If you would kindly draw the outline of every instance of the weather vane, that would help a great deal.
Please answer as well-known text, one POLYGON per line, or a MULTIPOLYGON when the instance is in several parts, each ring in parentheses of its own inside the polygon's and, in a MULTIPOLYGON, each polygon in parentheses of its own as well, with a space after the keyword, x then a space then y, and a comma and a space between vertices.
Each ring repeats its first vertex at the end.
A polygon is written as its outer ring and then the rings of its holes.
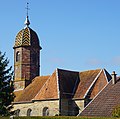
POLYGON ((27 8, 26 6, 27 12, 27 17, 28 15, 28 10, 30 10, 28 6, 29 4, 27 1, 27 8))
POLYGON ((29 4, 27 1, 27 8, 26 6, 27 14, 26 19, 24 23, 27 27, 30 25, 30 22, 28 18, 28 10, 30 10, 28 6, 29 4))

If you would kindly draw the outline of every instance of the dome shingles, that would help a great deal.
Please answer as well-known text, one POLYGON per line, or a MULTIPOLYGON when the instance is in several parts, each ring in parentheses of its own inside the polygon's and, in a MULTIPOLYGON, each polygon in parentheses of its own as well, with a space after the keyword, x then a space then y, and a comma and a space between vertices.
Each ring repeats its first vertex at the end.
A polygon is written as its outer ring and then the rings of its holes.
POLYGON ((30 36, 30 32, 29 28, 26 27, 24 30, 22 38, 22 45, 24 46, 28 46, 32 44, 30 42, 31 40, 30 36))
POLYGON ((35 31, 33 31, 30 27, 26 27, 19 32, 18 33, 16 36, 14 47, 14 48, 24 46, 29 46, 40 47, 41 48, 39 44, 39 40, 37 35, 35 31))

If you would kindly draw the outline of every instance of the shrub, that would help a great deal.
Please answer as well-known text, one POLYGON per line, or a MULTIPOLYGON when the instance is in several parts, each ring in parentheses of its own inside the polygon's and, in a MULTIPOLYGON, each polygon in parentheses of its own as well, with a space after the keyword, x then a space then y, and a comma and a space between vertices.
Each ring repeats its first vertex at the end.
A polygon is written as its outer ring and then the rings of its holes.
POLYGON ((120 105, 116 106, 113 110, 112 115, 114 117, 120 117, 120 105))
MULTIPOLYGON (((9 62, 8 58, 5 57, 5 52, 3 55, 1 51, 0 50, 0 116, 4 116, 5 116, 10 114, 10 111, 12 107, 12 103, 14 99, 14 92, 13 94, 14 89, 12 76, 13 76, 12 67, 9 67, 9 62)), ((0 117, 1 118, 3 117, 0 117)))

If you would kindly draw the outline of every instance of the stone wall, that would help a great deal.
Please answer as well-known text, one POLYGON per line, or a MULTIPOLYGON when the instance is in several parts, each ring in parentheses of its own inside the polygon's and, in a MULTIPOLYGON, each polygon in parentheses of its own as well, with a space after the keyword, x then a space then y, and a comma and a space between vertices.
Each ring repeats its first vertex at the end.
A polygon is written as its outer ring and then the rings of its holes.
POLYGON ((85 103, 84 99, 82 100, 77 100, 65 99, 61 99, 61 109, 60 107, 61 113, 60 111, 61 115, 68 116, 75 116, 79 114, 79 112, 80 112, 84 109, 85 105, 85 103))
POLYGON ((48 101, 39 101, 28 103, 14 104, 14 106, 13 110, 20 110, 19 115, 20 116, 27 116, 27 111, 30 110, 31 110, 31 112, 30 116, 43 116, 43 109, 47 107, 48 109, 48 116, 52 116, 59 115, 59 100, 50 100, 48 101))
POLYGON ((67 116, 68 114, 68 99, 61 99, 60 103, 61 101, 60 110, 60 115, 63 116, 61 115, 67 116))
POLYGON ((45 112, 42 111, 46 108, 48 109, 47 112, 47 116, 53 116, 61 114, 61 115, 68 116, 75 116, 79 114, 84 108, 84 100, 71 100, 71 101, 66 99, 62 99, 61 102, 61 109, 59 105, 59 100, 50 100, 36 101, 34 102, 14 104, 14 106, 13 110, 20 110, 19 114, 17 115, 22 116, 27 116, 27 114, 28 110, 32 110, 31 111, 29 115, 32 116, 41 116, 45 115, 45 112))

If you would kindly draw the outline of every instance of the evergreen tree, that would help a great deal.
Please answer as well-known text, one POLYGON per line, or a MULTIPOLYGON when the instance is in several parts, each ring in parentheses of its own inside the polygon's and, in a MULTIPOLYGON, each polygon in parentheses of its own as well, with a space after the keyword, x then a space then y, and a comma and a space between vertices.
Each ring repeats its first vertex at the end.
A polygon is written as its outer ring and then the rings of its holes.
POLYGON ((13 90, 14 92, 13 83, 12 76, 13 76, 12 67, 8 67, 9 62, 8 58, 5 58, 5 52, 3 55, 1 51, 0 50, 0 115, 8 115, 10 114, 10 110, 12 107, 12 105, 11 104, 14 98, 14 95, 13 90))

